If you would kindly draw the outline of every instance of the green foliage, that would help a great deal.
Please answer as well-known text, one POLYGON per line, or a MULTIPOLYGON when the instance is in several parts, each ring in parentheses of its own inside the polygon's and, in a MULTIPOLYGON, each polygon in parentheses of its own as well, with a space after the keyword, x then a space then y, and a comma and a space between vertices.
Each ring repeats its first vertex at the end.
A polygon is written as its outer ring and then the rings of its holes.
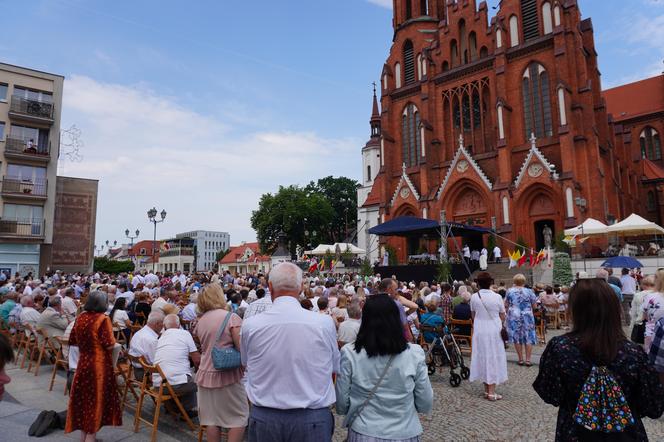
POLYGON ((330 176, 311 183, 305 187, 294 185, 285 187, 281 185, 275 194, 267 193, 261 196, 257 210, 253 211, 251 218, 251 226, 256 231, 261 250, 265 253, 272 253, 277 245, 278 234, 283 231, 286 235, 291 253, 295 254, 297 245, 309 250, 309 244, 313 248, 319 244, 340 242, 344 239, 347 225, 349 231, 356 226, 357 196, 357 182, 348 178, 342 177, 337 178, 330 176))
POLYGON ((316 183, 312 182, 305 188, 312 193, 318 193, 324 197, 334 210, 334 214, 332 218, 328 220, 328 224, 327 229, 331 238, 331 243, 339 242, 343 242, 350 231, 356 227, 357 213, 357 192, 358 182, 349 178, 329 176, 319 179, 316 183))
POLYGON ((362 262, 360 270, 360 274, 363 276, 368 277, 373 276, 373 268, 368 258, 365 258, 362 262))
POLYGON ((216 257, 216 262, 218 262, 222 260, 230 251, 230 249, 225 249, 227 250, 221 250, 217 252, 216 257))
POLYGON ((385 249, 388 253, 388 260, 389 266, 394 266, 398 265, 397 253, 396 249, 392 246, 388 244, 389 245, 385 245, 385 249))
POLYGON ((561 231, 556 235, 555 242, 554 246, 556 251, 570 254, 570 249, 567 243, 564 242, 565 236, 564 231, 561 231))
POLYGON ((111 260, 105 257, 96 257, 94 260, 94 271, 97 271, 105 273, 114 274, 133 271, 135 267, 133 262, 129 260, 121 261, 111 260))
POLYGON ((451 264, 447 261, 441 261, 438 265, 436 278, 438 282, 442 283, 447 282, 449 283, 451 278, 451 264))
POLYGON ((570 256, 566 253, 559 252, 554 255, 553 272, 553 284, 557 284, 562 285, 569 286, 573 280, 570 256))
POLYGON ((493 249, 495 248, 496 244, 496 240, 494 235, 490 235, 488 236, 487 245, 487 249, 490 255, 493 253, 493 249))

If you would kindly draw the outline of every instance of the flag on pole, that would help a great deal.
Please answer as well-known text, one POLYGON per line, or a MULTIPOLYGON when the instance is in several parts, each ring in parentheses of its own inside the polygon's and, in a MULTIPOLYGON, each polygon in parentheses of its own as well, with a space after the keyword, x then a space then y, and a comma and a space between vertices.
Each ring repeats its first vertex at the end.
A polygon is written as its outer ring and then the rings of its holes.
POLYGON ((537 254, 535 261, 535 265, 539 265, 546 257, 547 254, 544 248, 537 254))
POLYGON ((525 252, 525 250, 523 254, 519 259, 518 258, 517 264, 519 268, 523 266, 526 262, 527 260, 527 256, 525 252))
POLYGON ((317 262, 313 261, 310 266, 308 270, 308 273, 313 273, 317 270, 318 266, 317 262))
POLYGON ((337 262, 336 260, 332 260, 330 266, 330 271, 334 271, 334 270, 336 266, 337 262))
POLYGON ((325 268, 325 259, 323 258, 318 265, 318 270, 322 272, 325 268))
POLYGON ((516 267, 517 267, 518 262, 521 257, 520 251, 518 250, 513 251, 515 252, 508 252, 509 260, 509 269, 516 267))

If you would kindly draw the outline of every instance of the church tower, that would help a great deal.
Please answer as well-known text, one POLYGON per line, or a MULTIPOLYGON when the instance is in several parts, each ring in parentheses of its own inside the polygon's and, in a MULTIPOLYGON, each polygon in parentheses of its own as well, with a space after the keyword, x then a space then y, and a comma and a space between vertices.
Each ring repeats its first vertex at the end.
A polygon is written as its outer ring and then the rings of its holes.
POLYGON ((373 204, 369 197, 374 184, 375 179, 380 169, 381 161, 381 117, 379 109, 375 83, 374 85, 372 109, 372 114, 370 119, 371 137, 362 150, 362 165, 363 171, 361 184, 358 188, 357 194, 358 206, 358 246, 366 250, 366 257, 372 262, 379 257, 377 249, 372 252, 372 248, 376 249, 378 245, 377 238, 373 235, 369 235, 368 229, 379 224, 379 206, 373 204))

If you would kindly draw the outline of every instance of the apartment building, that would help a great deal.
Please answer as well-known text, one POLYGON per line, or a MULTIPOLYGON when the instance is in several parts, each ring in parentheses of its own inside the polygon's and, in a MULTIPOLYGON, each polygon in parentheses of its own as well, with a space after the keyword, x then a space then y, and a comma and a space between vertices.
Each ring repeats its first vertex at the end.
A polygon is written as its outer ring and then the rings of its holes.
POLYGON ((230 234, 225 232, 197 230, 178 234, 177 233, 176 238, 190 238, 194 240, 195 254, 195 271, 211 271, 217 263, 216 258, 218 251, 227 250, 230 248, 230 234))
POLYGON ((51 265, 56 195, 56 182, 63 86, 64 77, 27 68, 0 63, 0 267, 0 271, 38 274, 47 270, 51 265))

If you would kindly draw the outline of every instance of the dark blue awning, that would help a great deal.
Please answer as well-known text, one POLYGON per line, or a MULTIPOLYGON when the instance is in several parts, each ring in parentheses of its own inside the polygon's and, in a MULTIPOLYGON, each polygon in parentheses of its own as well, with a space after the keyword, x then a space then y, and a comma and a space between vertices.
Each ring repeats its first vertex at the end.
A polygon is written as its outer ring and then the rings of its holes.
MULTIPOLYGON (((391 220, 369 229, 369 233, 380 236, 415 236, 427 234, 440 236, 440 225, 438 221, 409 216, 403 216, 391 220)), ((477 226, 470 226, 458 223, 448 222, 447 226, 452 236, 459 236, 470 233, 477 233, 481 234, 488 233, 493 233, 490 229, 477 226)))

